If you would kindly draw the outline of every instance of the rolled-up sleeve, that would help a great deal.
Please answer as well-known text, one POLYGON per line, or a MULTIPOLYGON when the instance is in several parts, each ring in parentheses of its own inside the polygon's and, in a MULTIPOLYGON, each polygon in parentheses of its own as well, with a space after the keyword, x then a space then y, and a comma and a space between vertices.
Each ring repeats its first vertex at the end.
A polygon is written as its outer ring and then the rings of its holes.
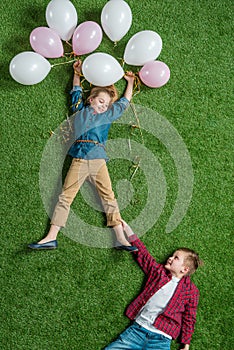
POLYGON ((106 121, 111 123, 112 122, 117 119, 120 118, 129 105, 130 103, 125 97, 121 97, 118 101, 114 102, 111 107, 105 114, 106 121))
POLYGON ((84 106, 82 91, 82 88, 79 86, 73 86, 73 88, 70 92, 71 98, 71 111, 74 113, 81 110, 84 106))

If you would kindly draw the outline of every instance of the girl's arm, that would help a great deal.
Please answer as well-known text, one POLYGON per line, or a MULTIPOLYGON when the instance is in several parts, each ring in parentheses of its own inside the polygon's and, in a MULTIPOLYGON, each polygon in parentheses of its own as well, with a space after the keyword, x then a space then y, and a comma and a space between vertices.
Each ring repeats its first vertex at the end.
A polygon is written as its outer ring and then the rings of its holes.
POLYGON ((74 72, 73 81, 73 86, 80 86, 80 80, 81 70, 82 62, 83 61, 80 60, 76 61, 73 65, 74 72))
POLYGON ((80 79, 82 62, 80 59, 73 64, 74 73, 73 80, 73 88, 70 93, 71 97, 71 109, 72 113, 74 113, 82 109, 84 105, 83 103, 82 94, 82 89, 80 85, 80 79))
POLYGON ((126 75, 125 73, 124 77, 127 82, 127 86, 124 94, 124 96, 130 103, 132 97, 133 91, 133 89, 135 77, 134 73, 130 71, 131 72, 126 72, 126 75))

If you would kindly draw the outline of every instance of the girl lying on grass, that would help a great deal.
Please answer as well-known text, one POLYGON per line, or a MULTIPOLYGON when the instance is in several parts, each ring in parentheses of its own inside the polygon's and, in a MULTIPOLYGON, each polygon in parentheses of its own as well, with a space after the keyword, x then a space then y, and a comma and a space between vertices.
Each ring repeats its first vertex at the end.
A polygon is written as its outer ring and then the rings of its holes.
POLYGON ((95 185, 102 202, 107 219, 107 226, 112 227, 115 231, 117 242, 116 248, 130 252, 137 251, 137 248, 129 243, 124 234, 123 228, 121 224, 121 217, 116 199, 113 191, 111 182, 106 163, 107 157, 105 146, 108 137, 108 133, 112 122, 121 117, 123 113, 129 105, 132 95, 135 76, 132 72, 126 73, 124 77, 127 81, 127 85, 123 96, 118 100, 118 94, 114 85, 106 87, 95 87, 91 89, 90 95, 87 100, 87 106, 82 99, 82 89, 80 85, 80 79, 82 62, 79 59, 74 65, 73 88, 71 92, 72 102, 72 109, 75 114, 74 125, 76 139, 68 153, 73 159, 65 180, 62 191, 60 195, 51 220, 51 225, 48 234, 43 239, 38 242, 29 244, 28 247, 32 249, 42 250, 54 249, 58 247, 57 236, 61 228, 65 227, 66 222, 68 218, 70 207, 84 181, 88 179, 92 181, 95 185))

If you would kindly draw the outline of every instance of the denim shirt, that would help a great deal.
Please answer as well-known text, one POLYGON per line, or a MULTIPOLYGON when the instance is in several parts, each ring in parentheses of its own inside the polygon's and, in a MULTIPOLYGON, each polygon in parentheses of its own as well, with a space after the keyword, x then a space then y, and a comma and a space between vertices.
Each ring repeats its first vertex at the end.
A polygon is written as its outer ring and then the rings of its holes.
POLYGON ((75 140, 88 140, 95 141, 95 143, 85 142, 79 142, 75 141, 69 150, 68 154, 74 158, 91 159, 103 159, 108 160, 105 148, 106 142, 108 138, 108 132, 113 121, 119 119, 129 104, 129 102, 125 97, 121 97, 118 101, 114 102, 106 112, 102 113, 96 113, 90 105, 85 106, 82 97, 82 88, 79 86, 74 86, 70 93, 72 102, 72 110, 74 113, 74 122, 75 140))

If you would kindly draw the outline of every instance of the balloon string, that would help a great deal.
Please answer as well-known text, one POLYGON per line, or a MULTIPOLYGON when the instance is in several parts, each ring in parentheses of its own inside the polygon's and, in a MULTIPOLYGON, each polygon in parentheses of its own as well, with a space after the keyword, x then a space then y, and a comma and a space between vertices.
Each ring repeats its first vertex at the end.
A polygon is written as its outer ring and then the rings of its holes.
MULTIPOLYGON (((144 144, 144 140, 143 135, 141 128, 140 123, 136 110, 135 106, 133 102, 130 102, 130 105, 131 107, 137 122, 137 125, 131 125, 132 128, 138 128, 140 131, 142 142, 142 144, 144 144)), ((134 161, 133 162, 133 168, 135 168, 133 173, 132 174, 130 178, 130 182, 132 181, 137 172, 140 167, 141 158, 138 156, 136 156, 134 161)), ((131 153, 131 141, 129 137, 129 147, 131 153)))
POLYGON ((76 61, 78 59, 75 59, 65 62, 58 63, 51 65, 51 69, 52 68, 56 66, 67 64, 71 63, 76 61))
POLYGON ((84 83, 86 80, 82 74, 79 74, 81 75, 79 76, 84 78, 80 81, 80 85, 83 91, 84 91, 84 83))
POLYGON ((139 128, 141 136, 142 142, 142 144, 144 144, 144 140, 143 135, 141 128, 140 123, 136 110, 135 106, 133 102, 131 102, 130 105, 132 109, 134 115, 137 122, 137 128, 139 128))
POLYGON ((75 56, 73 51, 69 52, 64 54, 64 55, 72 57, 73 56, 75 56))
POLYGON ((141 159, 137 157, 136 157, 138 161, 137 162, 136 164, 135 162, 133 166, 135 169, 133 173, 130 178, 130 183, 132 181, 136 173, 140 166, 140 163, 141 159))
POLYGON ((67 44, 72 47, 72 44, 68 41, 66 41, 66 45, 67 44))
POLYGON ((136 72, 135 75, 135 82, 133 90, 133 97, 140 93, 140 89, 141 81, 138 75, 138 72, 136 72))
POLYGON ((125 63, 124 59, 121 57, 116 57, 118 58, 116 59, 120 61, 120 65, 122 66, 123 69, 125 63))

